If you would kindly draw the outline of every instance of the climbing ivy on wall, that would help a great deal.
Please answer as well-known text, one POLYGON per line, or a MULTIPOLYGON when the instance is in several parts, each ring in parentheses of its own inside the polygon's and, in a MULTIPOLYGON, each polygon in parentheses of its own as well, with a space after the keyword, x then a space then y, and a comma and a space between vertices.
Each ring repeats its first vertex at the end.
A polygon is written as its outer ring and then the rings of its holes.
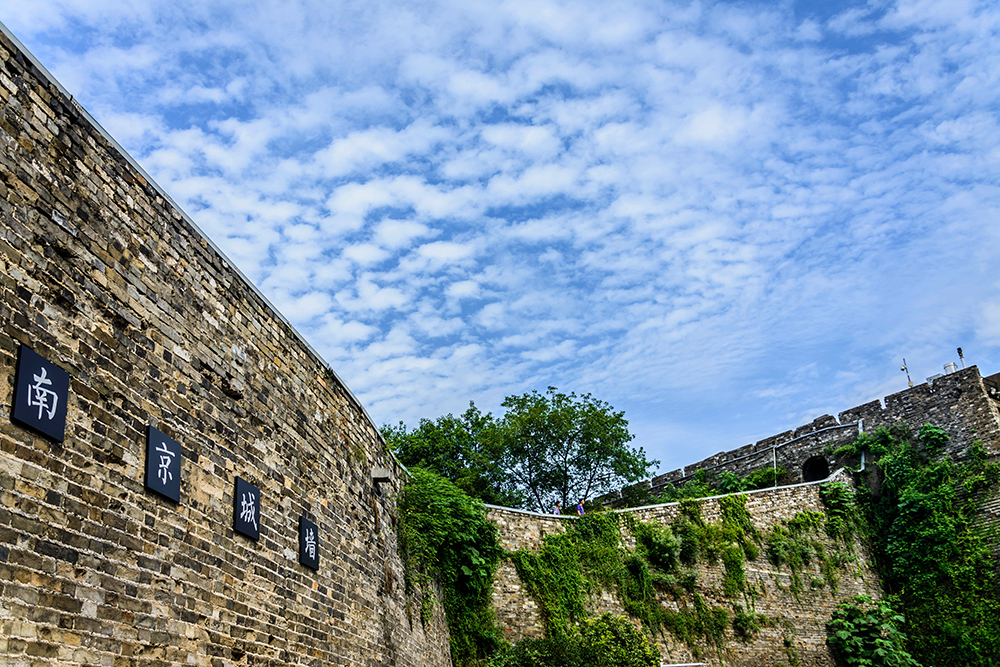
POLYGON ((774 622, 754 610, 758 591, 747 578, 745 562, 758 558, 764 548, 774 566, 790 568, 794 595, 805 589, 800 574, 810 562, 818 562, 823 576, 818 583, 835 591, 840 569, 850 560, 848 545, 854 535, 849 513, 843 517, 845 485, 824 487, 824 503, 833 513, 804 512, 763 533, 755 528, 747 511, 745 494, 719 498, 720 522, 705 521, 699 500, 681 500, 677 518, 670 524, 641 521, 631 514, 596 513, 568 523, 565 533, 545 536, 539 551, 523 550, 509 554, 526 589, 538 603, 547 636, 565 636, 584 615, 587 596, 602 590, 614 590, 627 613, 640 620, 650 635, 666 632, 689 645, 697 656, 703 644, 720 651, 728 631, 743 640, 751 640, 761 628, 774 622), (696 589, 696 563, 720 563, 724 566, 721 594, 730 600, 727 607, 711 607, 696 589), (623 534, 634 537, 635 549, 626 549, 623 534), (676 612, 662 603, 665 596, 676 601, 676 612), (840 541, 827 547, 823 532, 840 541))
MULTIPOLYGON (((547 598, 543 608, 557 612, 546 617, 554 641, 507 648, 491 608, 491 586, 502 551, 498 543, 496 527, 486 519, 485 506, 439 475, 416 467, 409 470, 410 475, 399 500, 400 517, 399 532, 400 550, 405 565, 407 594, 416 601, 423 622, 429 621, 437 599, 435 581, 443 588, 443 605, 449 629, 453 665, 459 667, 496 666, 545 665, 565 667, 651 667, 659 663, 657 649, 627 621, 608 616, 597 619, 584 619, 583 594, 591 580, 610 586, 621 575, 615 566, 621 537, 612 515, 594 515, 576 524, 577 534, 589 548, 584 556, 571 542, 551 542, 538 559, 524 559, 523 567, 533 568, 524 580, 542 583, 535 588, 547 598), (583 555, 583 572, 575 566, 583 555)), ((660 550, 661 558, 670 558, 668 551, 663 551, 662 535, 654 530, 646 534, 645 543, 660 550)))
POLYGON ((658 667, 660 663, 659 653, 647 636, 626 618, 605 614, 600 617, 585 619, 567 634, 540 638, 527 638, 508 648, 500 651, 492 658, 486 667, 658 667))
MULTIPOLYGON (((943 454, 949 436, 941 429, 928 423, 915 436, 903 425, 864 434, 854 443, 838 450, 837 454, 855 455, 866 449, 876 458, 882 479, 877 496, 862 486, 857 499, 872 544, 884 587, 901 619, 910 651, 918 661, 940 667, 956 666, 988 667, 997 664, 1000 651, 1000 579, 991 548, 991 535, 975 522, 982 499, 997 492, 1000 472, 996 463, 989 463, 982 443, 974 443, 962 464, 943 454)), ((865 473, 873 474, 876 469, 871 466, 865 473)))
POLYGON ((407 593, 417 600, 422 620, 429 621, 436 600, 435 579, 443 588, 443 604, 448 625, 453 663, 460 667, 470 667, 481 663, 496 651, 503 641, 501 633, 495 622, 491 604, 492 581, 503 551, 497 540, 497 529, 487 518, 482 502, 471 498, 452 483, 434 473, 414 467, 409 470, 410 475, 399 500, 400 519, 399 530, 400 551, 405 563, 407 593))
MULTIPOLYGON (((989 533, 975 522, 982 498, 998 492, 1000 470, 977 442, 958 463, 944 454, 948 437, 941 429, 926 424, 916 436, 899 426, 866 434, 836 454, 856 455, 866 449, 879 464, 866 470, 877 493, 836 482, 820 486, 824 512, 803 511, 766 531, 758 531, 750 520, 744 494, 719 497, 720 521, 705 521, 699 499, 682 498, 676 519, 670 525, 642 522, 632 515, 595 513, 568 523, 566 533, 546 536, 539 550, 509 554, 528 592, 537 600, 547 635, 555 641, 544 650, 581 650, 579 629, 586 618, 586 597, 602 589, 616 591, 625 610, 652 634, 667 632, 690 645, 697 656, 700 645, 720 648, 728 632, 748 641, 764 626, 777 622, 755 612, 757 589, 747 578, 746 562, 763 554, 774 567, 788 570, 789 592, 797 597, 808 589, 827 588, 836 593, 840 575, 855 558, 852 547, 857 536, 871 541, 888 602, 843 604, 830 623, 831 641, 842 665, 892 665, 912 653, 914 665, 993 667, 1000 652, 1000 584, 989 533), (695 564, 721 562, 724 569, 719 593, 728 605, 714 608, 698 592, 695 564), (623 535, 634 539, 634 549, 626 548, 623 535), (816 564, 821 575, 804 576, 816 564), (661 603, 673 598, 676 610, 661 603)), ((430 611, 434 577, 442 584, 455 664, 464 667, 483 664, 503 643, 490 611, 490 585, 502 551, 483 507, 443 479, 415 469, 401 499, 400 542, 407 565, 407 585, 426 619, 430 611)), ((684 494, 719 490, 697 479, 684 494)), ((799 661, 791 641, 785 636, 791 664, 799 661)), ((724 485, 741 486, 740 480, 722 480, 724 485)))
POLYGON ((430 618, 436 600, 434 581, 440 582, 450 635, 453 663, 460 667, 483 665, 491 655, 502 662, 530 651, 582 651, 580 628, 587 622, 586 597, 601 590, 615 590, 626 612, 640 621, 650 635, 667 632, 689 645, 697 658, 705 645, 720 653, 727 633, 748 642, 764 627, 777 622, 755 611, 758 588, 747 579, 746 562, 765 554, 775 567, 790 569, 791 591, 797 597, 807 586, 800 575, 810 563, 818 562, 823 576, 807 583, 812 588, 827 586, 835 592, 839 570, 846 564, 856 525, 851 511, 853 494, 849 486, 835 483, 821 487, 826 512, 802 512, 767 531, 756 530, 747 511, 745 494, 719 497, 719 522, 705 521, 699 499, 683 499, 673 523, 645 522, 630 514, 596 512, 567 523, 566 533, 545 536, 539 551, 522 550, 509 555, 528 593, 536 599, 549 643, 499 651, 504 643, 490 608, 492 579, 503 553, 497 542, 496 529, 486 518, 486 509, 447 480, 415 467, 400 499, 400 546, 406 565, 407 589, 425 621, 430 618), (695 564, 721 562, 724 569, 719 594, 729 601, 725 606, 713 606, 698 592, 695 564), (821 538, 823 531, 835 540, 833 546, 821 538), (662 603, 666 597, 675 601, 671 608, 662 603), (634 541, 634 548, 626 548, 626 537, 634 541))
POLYGON ((561 636, 571 632, 572 624, 584 618, 586 596, 601 589, 617 590, 624 608, 632 616, 640 619, 649 633, 665 628, 686 641, 694 642, 699 638, 718 643, 731 619, 726 609, 711 609, 698 594, 679 612, 672 612, 658 603, 657 592, 668 592, 679 598, 686 592, 693 593, 695 577, 693 571, 683 568, 679 559, 682 542, 668 526, 642 522, 621 514, 595 513, 568 524, 566 533, 545 536, 539 551, 519 550, 510 556, 525 587, 538 603, 547 636, 561 636), (625 549, 622 540, 622 522, 626 523, 636 537, 636 548, 632 551, 625 549))

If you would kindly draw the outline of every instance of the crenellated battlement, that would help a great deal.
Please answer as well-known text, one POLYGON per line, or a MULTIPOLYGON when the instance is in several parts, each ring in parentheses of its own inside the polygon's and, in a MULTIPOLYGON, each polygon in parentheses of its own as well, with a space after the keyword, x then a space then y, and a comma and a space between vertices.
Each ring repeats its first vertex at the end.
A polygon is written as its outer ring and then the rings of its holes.
MULTIPOLYGON (((725 470, 742 477, 762 468, 776 467, 786 470, 778 485, 821 479, 838 466, 853 462, 839 460, 831 454, 835 449, 856 439, 860 433, 901 422, 908 424, 911 429, 917 429, 925 423, 933 423, 944 429, 951 438, 948 449, 951 455, 961 460, 973 442, 982 441, 989 453, 1000 456, 1000 373, 984 378, 976 366, 970 366, 886 397, 881 401, 875 400, 840 412, 838 416, 824 415, 807 424, 656 476, 635 486, 644 487, 653 495, 661 493, 670 485, 680 485, 693 478, 699 470, 705 470, 710 480, 725 470)), ((622 502, 624 490, 596 498, 597 503, 616 506, 622 502)))

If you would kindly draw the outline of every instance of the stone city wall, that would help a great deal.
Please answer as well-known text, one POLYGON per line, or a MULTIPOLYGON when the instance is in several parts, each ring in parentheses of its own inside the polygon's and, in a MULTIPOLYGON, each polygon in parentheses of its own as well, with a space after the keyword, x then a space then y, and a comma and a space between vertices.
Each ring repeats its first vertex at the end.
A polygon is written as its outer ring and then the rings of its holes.
MULTIPOLYGON (((852 546, 854 557, 839 570, 839 584, 836 591, 816 583, 823 578, 816 559, 799 574, 805 589, 797 594, 791 591, 791 574, 787 567, 774 568, 762 549, 759 558, 745 563, 748 583, 757 590, 756 611, 766 616, 770 624, 748 643, 737 638, 730 628, 719 648, 700 643, 695 650, 667 634, 654 638, 666 663, 704 662, 714 666, 762 667, 785 664, 828 667, 834 665, 826 643, 826 625, 838 603, 864 593, 877 599, 881 597, 879 583, 865 547, 857 540, 852 546)), ((509 641, 543 635, 538 606, 525 591, 510 560, 503 562, 496 575, 493 599, 497 617, 509 641)), ((804 511, 826 512, 819 496, 820 482, 745 493, 746 505, 755 529, 764 532, 804 511)), ((504 550, 539 549, 545 535, 563 532, 568 522, 579 520, 575 516, 556 517, 490 506, 490 518, 498 526, 504 550)), ((712 564, 701 562, 696 566, 697 578, 696 590, 710 607, 733 609, 734 604, 745 604, 745 599, 728 599, 723 592, 724 566, 721 561, 712 564)), ((641 520, 670 524, 681 511, 678 503, 623 510, 641 520)), ((626 613, 613 591, 601 591, 590 598, 590 613, 626 613)), ((719 497, 699 499, 705 521, 720 523, 719 497)), ((679 602, 662 593, 659 602, 675 612, 679 609, 679 602)), ((824 533, 818 537, 832 551, 833 543, 824 533)), ((842 472, 833 478, 850 483, 850 476, 842 472)), ((626 546, 635 546, 625 531, 626 546)))
MULTIPOLYGON (((722 452, 677 470, 671 471, 635 485, 655 496, 669 485, 681 485, 692 478, 700 469, 706 471, 709 481, 725 470, 743 477, 757 470, 776 466, 787 471, 779 484, 792 484, 822 478, 843 464, 856 462, 835 459, 830 452, 855 440, 861 430, 870 431, 902 421, 915 431, 926 423, 933 423, 944 429, 952 437, 947 451, 961 461, 974 441, 981 440, 993 457, 1000 454, 1000 373, 983 379, 975 365, 886 397, 883 402, 873 401, 841 412, 837 419, 830 415, 821 416, 811 423, 727 452, 722 452), (811 478, 805 473, 807 462, 823 473, 811 478)), ((599 497, 596 502, 619 507, 628 490, 599 497)))
POLYGON ((59 442, 2 418, 0 426, 0 661, 3 665, 204 666, 259 665, 450 666, 447 633, 439 612, 426 630, 407 607, 396 540, 394 499, 404 473, 387 452, 374 425, 348 389, 254 288, 4 29, 0 39, 0 398, 7 411, 15 400, 14 377, 21 346, 30 348, 70 374, 65 439, 59 442), (146 428, 151 425, 184 446, 178 503, 145 488, 146 428), (238 475, 260 489, 259 541, 234 533, 234 481, 238 475), (304 516, 319 526, 319 570, 298 564, 298 520, 304 516), (391 481, 375 488, 372 468, 387 468, 391 481))
MULTIPOLYGON (((512 643, 526 637, 544 637, 544 632, 537 603, 524 588, 512 562, 508 559, 502 559, 494 579, 493 592, 493 606, 499 626, 503 629, 505 637, 512 643)), ((577 519, 572 516, 555 516, 488 505, 488 519, 498 526, 498 538, 503 549, 509 553, 523 549, 538 550, 545 535, 565 533, 565 522, 577 519)))

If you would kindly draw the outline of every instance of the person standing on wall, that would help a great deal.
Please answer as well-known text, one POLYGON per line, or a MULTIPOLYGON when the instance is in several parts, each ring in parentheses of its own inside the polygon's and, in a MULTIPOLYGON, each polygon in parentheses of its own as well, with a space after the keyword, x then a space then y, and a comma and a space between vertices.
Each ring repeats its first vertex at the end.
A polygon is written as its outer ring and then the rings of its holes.
POLYGON ((584 516, 585 512, 584 505, 585 500, 584 498, 580 498, 576 509, 579 516, 584 516))

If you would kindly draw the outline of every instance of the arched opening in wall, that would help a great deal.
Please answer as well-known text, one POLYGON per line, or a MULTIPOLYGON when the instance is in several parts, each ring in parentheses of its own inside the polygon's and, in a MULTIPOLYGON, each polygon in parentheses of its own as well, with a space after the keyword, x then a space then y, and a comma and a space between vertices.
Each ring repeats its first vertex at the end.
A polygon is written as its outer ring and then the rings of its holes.
POLYGON ((805 461, 802 472, 803 482, 811 482, 826 479, 829 475, 829 468, 827 460, 822 456, 814 456, 805 461))

